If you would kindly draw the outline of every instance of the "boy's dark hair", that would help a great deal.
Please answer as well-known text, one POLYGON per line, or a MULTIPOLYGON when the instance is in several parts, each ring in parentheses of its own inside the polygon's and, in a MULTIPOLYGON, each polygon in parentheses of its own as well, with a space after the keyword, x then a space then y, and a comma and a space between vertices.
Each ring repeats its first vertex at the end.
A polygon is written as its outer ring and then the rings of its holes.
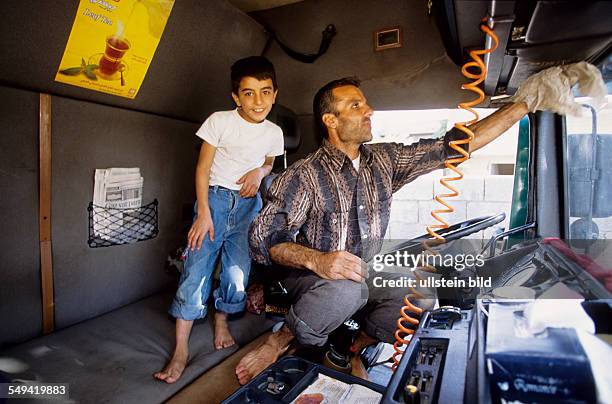
POLYGON ((331 113, 335 115, 337 114, 335 107, 335 100, 333 94, 333 89, 345 86, 352 86, 359 87, 361 82, 357 77, 347 77, 332 81, 323 86, 316 94, 313 101, 313 109, 314 117, 320 138, 324 139, 328 137, 328 135, 326 127, 322 120, 322 116, 326 113, 331 113))
POLYGON ((237 95, 238 95, 241 80, 245 77, 252 77, 259 80, 271 79, 275 90, 278 89, 276 81, 275 69, 272 63, 266 58, 262 56, 251 56, 239 60, 234 63, 231 68, 231 76, 232 92, 237 95))

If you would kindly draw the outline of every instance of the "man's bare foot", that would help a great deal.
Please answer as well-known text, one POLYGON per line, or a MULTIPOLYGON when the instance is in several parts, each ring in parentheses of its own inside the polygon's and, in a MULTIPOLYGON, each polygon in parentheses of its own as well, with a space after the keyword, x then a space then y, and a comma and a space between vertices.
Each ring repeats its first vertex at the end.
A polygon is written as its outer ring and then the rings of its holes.
POLYGON ((285 325, 279 332, 269 335, 265 342, 242 358, 235 370, 239 382, 242 386, 247 383, 254 377, 266 368, 272 364, 287 350, 289 343, 294 337, 285 325))
POLYGON ((158 372, 153 375, 157 380, 163 381, 169 384, 174 383, 180 378, 186 366, 188 355, 187 353, 179 352, 175 352, 173 356, 170 361, 162 371, 158 372))
POLYGON ((365 380, 369 380, 369 376, 367 372, 359 354, 360 353, 356 353, 351 359, 351 375, 358 377, 365 380))
POLYGON ((214 319, 214 335, 215 333, 214 343, 215 349, 219 350, 225 348, 235 345, 235 342, 230 332, 229 327, 227 321, 227 314, 222 312, 215 312, 214 319))
POLYGON ((267 341, 246 355, 239 363, 236 368, 236 373, 238 380, 241 385, 245 384, 258 374, 277 360, 284 350, 281 350, 276 346, 267 341))

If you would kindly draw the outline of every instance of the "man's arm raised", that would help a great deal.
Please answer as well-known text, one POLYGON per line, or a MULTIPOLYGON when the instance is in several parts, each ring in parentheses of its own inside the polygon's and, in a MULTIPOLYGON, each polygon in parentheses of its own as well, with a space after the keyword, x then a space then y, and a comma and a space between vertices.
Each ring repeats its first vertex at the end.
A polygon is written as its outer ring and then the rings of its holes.
POLYGON ((494 140, 511 127, 529 112, 527 104, 523 102, 511 103, 504 106, 494 113, 487 117, 467 127, 474 132, 475 137, 470 143, 469 153, 471 153, 481 148, 494 140))
POLYGON ((362 271, 362 262, 360 258, 346 251, 323 252, 294 243, 288 242, 284 242, 276 245, 269 249, 270 257, 275 263, 285 266, 302 269, 309 270, 313 272, 322 278, 331 280, 348 279, 357 282, 361 282, 364 278, 362 271))

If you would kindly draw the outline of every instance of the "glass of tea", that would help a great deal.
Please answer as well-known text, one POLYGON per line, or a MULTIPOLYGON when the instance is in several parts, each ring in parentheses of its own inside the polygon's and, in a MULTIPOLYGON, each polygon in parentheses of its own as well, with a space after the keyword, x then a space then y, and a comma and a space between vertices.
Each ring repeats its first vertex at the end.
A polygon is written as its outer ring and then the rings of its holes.
POLYGON ((110 76, 118 71, 122 63, 121 59, 130 48, 130 44, 128 40, 124 38, 113 35, 108 37, 107 38, 105 51, 99 62, 99 72, 103 75, 110 76))

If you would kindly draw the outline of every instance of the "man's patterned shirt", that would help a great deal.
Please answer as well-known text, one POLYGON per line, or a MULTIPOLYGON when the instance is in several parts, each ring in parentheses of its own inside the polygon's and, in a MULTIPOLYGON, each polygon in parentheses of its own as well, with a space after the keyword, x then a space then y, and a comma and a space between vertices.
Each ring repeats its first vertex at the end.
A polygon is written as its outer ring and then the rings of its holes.
POLYGON ((251 256, 259 263, 270 265, 269 248, 284 242, 292 242, 324 252, 345 250, 368 261, 379 251, 389 222, 392 194, 421 175, 442 167, 445 159, 459 155, 448 146, 448 141, 463 138, 462 133, 452 129, 441 139, 424 139, 409 145, 394 143, 363 144, 360 148, 360 170, 355 170, 349 157, 326 140, 318 150, 291 166, 274 180, 267 194, 267 203, 251 225, 250 240, 251 256))

